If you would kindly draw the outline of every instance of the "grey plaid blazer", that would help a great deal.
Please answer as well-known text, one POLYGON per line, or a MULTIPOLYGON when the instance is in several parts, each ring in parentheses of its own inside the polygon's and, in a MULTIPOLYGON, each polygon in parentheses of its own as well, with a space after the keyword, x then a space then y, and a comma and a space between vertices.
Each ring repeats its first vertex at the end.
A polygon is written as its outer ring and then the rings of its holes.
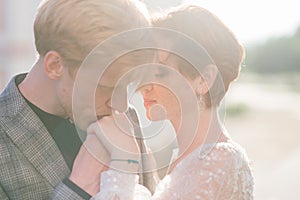
POLYGON ((20 93, 15 83, 15 76, 8 84, 0 96, 0 200, 8 199, 21 200, 65 199, 83 199, 60 181, 70 174, 70 171, 53 139, 41 121, 28 105, 20 93))

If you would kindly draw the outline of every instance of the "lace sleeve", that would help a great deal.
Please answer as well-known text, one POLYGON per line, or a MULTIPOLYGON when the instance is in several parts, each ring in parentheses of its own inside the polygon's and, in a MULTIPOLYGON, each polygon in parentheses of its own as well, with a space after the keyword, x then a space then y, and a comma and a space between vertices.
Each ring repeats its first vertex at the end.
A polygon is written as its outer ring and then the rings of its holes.
POLYGON ((138 184, 138 175, 126 173, 119 172, 114 170, 109 170, 105 172, 102 172, 101 177, 100 192, 94 196, 91 200, 131 200, 142 199, 144 200, 151 199, 151 193, 144 187, 138 184))

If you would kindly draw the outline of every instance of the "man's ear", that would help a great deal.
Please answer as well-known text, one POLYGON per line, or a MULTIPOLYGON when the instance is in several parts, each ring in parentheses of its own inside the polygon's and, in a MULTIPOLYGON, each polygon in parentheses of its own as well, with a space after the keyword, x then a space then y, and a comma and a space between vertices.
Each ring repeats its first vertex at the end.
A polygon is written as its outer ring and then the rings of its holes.
POLYGON ((49 51, 44 57, 44 61, 43 63, 45 71, 48 77, 52 80, 56 80, 60 78, 63 74, 63 70, 62 59, 59 53, 55 51, 49 51))
POLYGON ((196 94, 199 95, 203 95, 207 93, 213 85, 214 81, 215 82, 217 74, 218 74, 218 69, 216 65, 207 65, 204 69, 202 74, 200 75, 203 77, 199 77, 194 80, 194 83, 196 87, 196 94))

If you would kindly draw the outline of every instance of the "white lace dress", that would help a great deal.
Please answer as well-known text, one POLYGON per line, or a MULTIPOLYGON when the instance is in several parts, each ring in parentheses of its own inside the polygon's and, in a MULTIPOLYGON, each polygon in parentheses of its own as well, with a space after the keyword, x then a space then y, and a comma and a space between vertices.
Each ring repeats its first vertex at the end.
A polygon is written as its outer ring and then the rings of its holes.
POLYGON ((163 178, 158 185, 154 195, 151 195, 149 191, 144 187, 138 184, 138 175, 121 173, 113 170, 109 170, 102 173, 100 191, 97 195, 92 198, 94 200, 135 200, 139 199, 160 200, 190 200, 194 199, 209 200, 215 199, 226 200, 246 200, 253 199, 253 177, 249 166, 249 162, 245 152, 239 145, 233 142, 224 142, 220 143, 203 145, 191 153, 178 164, 171 173, 163 178))

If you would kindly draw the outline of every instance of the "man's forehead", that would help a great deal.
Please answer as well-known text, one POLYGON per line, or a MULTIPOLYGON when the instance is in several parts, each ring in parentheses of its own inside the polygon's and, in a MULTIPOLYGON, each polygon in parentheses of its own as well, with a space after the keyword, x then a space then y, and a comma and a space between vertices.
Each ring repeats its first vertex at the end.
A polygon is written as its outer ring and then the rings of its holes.
POLYGON ((123 79, 125 79, 124 74, 121 74, 120 72, 112 70, 108 70, 103 73, 99 79, 98 85, 103 86, 111 87, 115 87, 120 84, 121 81, 123 85, 127 81, 123 79))
POLYGON ((132 82, 137 82, 142 76, 142 72, 138 70, 138 65, 137 67, 133 67, 125 64, 120 64, 119 66, 115 67, 109 68, 103 73, 99 79, 99 84, 113 87, 115 86, 126 85, 130 84, 132 82))
POLYGON ((114 87, 120 84, 129 84, 130 82, 137 81, 144 75, 140 72, 136 73, 137 69, 141 66, 145 64, 153 63, 153 54, 153 50, 144 50, 142 51, 137 51, 126 54, 121 56, 117 58, 108 66, 100 66, 96 64, 92 65, 93 66, 90 71, 89 74, 94 77, 97 76, 97 84, 103 86, 114 87), (152 59, 149 59, 150 56, 152 59))

